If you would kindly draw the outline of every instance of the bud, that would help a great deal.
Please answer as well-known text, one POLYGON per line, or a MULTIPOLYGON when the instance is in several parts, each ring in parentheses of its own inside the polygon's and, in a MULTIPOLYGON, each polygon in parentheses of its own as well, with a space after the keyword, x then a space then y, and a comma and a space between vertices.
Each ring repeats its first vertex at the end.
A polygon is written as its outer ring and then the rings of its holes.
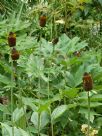
POLYGON ((9 101, 8 98, 9 97, 0 97, 0 103, 4 105, 7 105, 9 101))
POLYGON ((72 54, 75 56, 78 57, 82 56, 81 55, 80 51, 76 51, 72 54))
POLYGON ((55 38, 52 40, 52 44, 54 45, 58 43, 59 39, 57 38, 59 37, 55 38))
POLYGON ((18 60, 20 55, 19 56, 19 52, 14 48, 13 47, 11 54, 12 61, 13 60, 18 60))
POLYGON ((10 32, 8 38, 8 43, 10 47, 12 47, 16 45, 16 34, 12 32, 10 32))
POLYGON ((46 23, 46 17, 47 16, 44 15, 40 16, 40 25, 41 27, 45 27, 46 23))
POLYGON ((91 75, 89 73, 85 72, 83 78, 83 86, 86 91, 88 91, 92 90, 93 86, 93 83, 91 75))

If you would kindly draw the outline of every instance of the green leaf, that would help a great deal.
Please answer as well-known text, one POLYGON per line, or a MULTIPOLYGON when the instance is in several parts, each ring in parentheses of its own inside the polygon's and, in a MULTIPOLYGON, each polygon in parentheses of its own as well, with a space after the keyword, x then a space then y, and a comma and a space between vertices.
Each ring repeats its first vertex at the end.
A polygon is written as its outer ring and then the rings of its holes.
POLYGON ((93 96, 91 98, 92 101, 102 101, 102 94, 98 94, 93 96))
MULTIPOLYGON (((13 136, 12 131, 12 127, 9 126, 9 125, 2 123, 1 122, 2 130, 3 135, 1 136, 13 136)), ((29 136, 29 134, 25 131, 23 129, 14 127, 14 135, 17 136, 29 136)))
POLYGON ((75 80, 73 74, 69 72, 66 72, 66 81, 68 82, 68 86, 73 87, 75 87, 75 80))
POLYGON ((29 134, 25 131, 23 129, 19 128, 18 130, 19 130, 21 136, 29 136, 29 134))
MULTIPOLYGON (((33 98, 31 98, 25 97, 27 98, 23 97, 22 96, 22 101, 24 104, 25 105, 31 107, 32 110, 35 111, 38 109, 36 105, 35 106, 35 102, 33 98)), ((17 95, 16 94, 16 96, 17 96, 17 95)), ((18 95, 18 97, 19 97, 19 96, 18 95)))
POLYGON ((47 112, 46 111, 42 111, 44 112, 41 112, 41 114, 37 112, 33 112, 32 116, 31 117, 31 121, 34 125, 35 128, 38 129, 38 121, 40 116, 40 130, 44 128, 49 122, 49 116, 47 112))
POLYGON ((36 47, 36 43, 37 44, 35 39, 31 37, 24 35, 23 35, 19 37, 18 37, 17 41, 18 39, 17 46, 17 50, 22 51, 29 49, 33 49, 32 48, 34 49, 36 47))
POLYGON ((7 106, 5 105, 0 104, 0 111, 4 112, 6 114, 10 114, 10 113, 7 106))
POLYGON ((13 118, 14 122, 18 122, 16 121, 20 120, 21 117, 25 114, 26 108, 27 107, 22 108, 24 107, 20 108, 16 108, 13 113, 13 118))
POLYGON ((55 108, 51 115, 51 118, 53 122, 58 118, 63 115, 63 114, 67 109, 68 111, 68 105, 60 105, 62 106, 57 106, 59 107, 55 108))
POLYGON ((98 0, 101 5, 102 5, 102 0, 98 0))
MULTIPOLYGON (((44 76, 43 73, 44 65, 42 60, 38 58, 40 57, 36 56, 33 56, 35 55, 31 54, 27 63, 26 71, 29 77, 34 76, 35 77, 39 77, 39 75, 43 76, 42 75, 44 76), (40 69, 39 70, 39 68, 40 68, 40 69)), ((44 77, 43 77, 43 78, 44 78, 44 77)))
MULTIPOLYGON (((101 106, 102 104, 102 103, 96 102, 90 102, 90 106, 91 108, 94 107, 92 108, 99 106, 101 106)), ((87 102, 83 102, 78 104, 83 107, 88 107, 88 103, 87 102)))
POLYGON ((0 82, 6 84, 7 85, 11 84, 10 79, 5 76, 0 74, 0 82))
POLYGON ((76 88, 70 88, 67 90, 62 90, 62 94, 67 97, 69 98, 73 98, 77 96, 79 90, 76 88))
MULTIPOLYGON (((79 113, 84 114, 86 119, 88 119, 88 110, 83 108, 80 108, 79 113)), ((93 124, 94 118, 94 116, 99 116, 100 114, 95 113, 97 112, 91 111, 90 112, 90 120, 93 124)))
POLYGON ((84 65, 81 65, 76 72, 74 78, 75 76, 75 86, 78 86, 82 81, 82 79, 84 71, 84 65))
MULTIPOLYGON (((9 125, 2 123, 1 122, 3 136, 13 136, 12 131, 12 127, 9 126, 9 125)), ((17 128, 15 126, 14 128, 14 132, 15 136, 21 136, 17 128)))

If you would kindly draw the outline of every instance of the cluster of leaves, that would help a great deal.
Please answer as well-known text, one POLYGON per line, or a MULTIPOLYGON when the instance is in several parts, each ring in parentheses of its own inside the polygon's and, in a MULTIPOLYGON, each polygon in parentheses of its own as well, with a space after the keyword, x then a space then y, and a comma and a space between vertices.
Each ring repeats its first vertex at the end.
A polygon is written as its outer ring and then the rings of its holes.
MULTIPOLYGON (((101 51, 96 52, 95 48, 90 48, 86 41, 82 41, 79 37, 70 35, 69 37, 65 34, 60 33, 64 26, 66 33, 70 33, 67 30, 67 25, 58 27, 56 24, 50 24, 51 18, 53 21, 53 13, 50 19, 49 16, 49 23, 46 28, 42 29, 38 26, 38 18, 39 13, 32 10, 31 15, 34 11, 34 15, 36 13, 35 22, 31 22, 32 18, 29 20, 27 17, 27 21, 23 19, 20 19, 21 15, 22 5, 20 12, 16 18, 14 13, 9 19, 2 20, 0 23, 0 97, 8 96, 9 101, 7 105, 0 104, 0 115, 2 115, 0 118, 2 134, 4 136, 12 136, 12 127, 14 128, 15 136, 31 136, 35 135, 46 136, 51 135, 70 136, 74 136, 83 135, 81 132, 81 125, 87 123, 87 93, 83 90, 82 83, 82 79, 84 72, 91 73, 94 83, 94 87, 90 94, 91 102, 91 122, 92 126, 96 128, 101 130, 102 114, 101 107, 102 109, 102 85, 102 78, 101 55, 101 51), (7 34, 12 30, 16 32, 17 36, 17 50, 21 53, 20 58, 15 65, 15 72, 16 80, 12 82, 11 79, 12 69, 10 64, 11 60, 9 56, 10 50, 7 44, 7 34), (59 42, 54 46, 52 42, 48 42, 52 39, 55 31, 59 29, 59 33, 55 34, 58 36, 59 34, 59 42), (13 87, 14 101, 14 110, 11 114, 10 108, 11 105, 10 100, 10 91, 13 87), (11 115, 12 113, 14 122, 13 127, 10 120, 11 115), (80 54, 78 57, 74 52, 79 52, 80 54), (48 33, 43 36, 44 32, 48 33), (54 30, 54 32, 51 31, 54 30)), ((72 8, 73 14, 71 15, 72 19, 76 11, 71 3, 68 5, 72 8)), ((76 34, 81 36, 81 32, 79 28, 76 27, 75 30, 76 34)), ((79 1, 82 3, 90 4, 92 1, 87 0, 79 1)), ((55 2, 58 9, 54 11, 61 10, 61 8, 58 2, 55 2)), ((60 12, 60 17, 65 14, 64 8, 62 8, 62 15, 60 12)), ((50 14, 51 12, 51 5, 55 5, 50 3, 51 4, 48 8, 50 14)), ((90 43, 93 44, 92 38, 90 43)), ((55 17, 58 18, 59 16, 55 17)))

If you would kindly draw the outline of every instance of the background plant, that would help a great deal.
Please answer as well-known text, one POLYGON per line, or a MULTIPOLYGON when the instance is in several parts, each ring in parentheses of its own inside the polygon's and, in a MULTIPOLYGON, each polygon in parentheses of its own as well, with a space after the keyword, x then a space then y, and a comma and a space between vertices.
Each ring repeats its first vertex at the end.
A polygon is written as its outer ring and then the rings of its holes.
MULTIPOLYGON (((0 97, 8 96, 8 100, 10 97, 10 89, 13 85, 10 80, 10 76, 12 71, 9 58, 10 52, 9 48, 7 44, 7 34, 11 31, 16 32, 17 36, 17 50, 21 53, 20 58, 17 62, 17 72, 15 73, 16 81, 14 88, 14 110, 13 114, 14 124, 14 130, 16 135, 28 135, 38 135, 38 131, 40 131, 40 135, 62 135, 74 136, 83 135, 81 131, 81 126, 87 122, 87 94, 83 90, 82 83, 82 79, 84 72, 88 72, 92 74, 93 79, 94 83, 94 89, 91 91, 90 96, 91 104, 90 102, 91 110, 90 115, 91 119, 91 123, 92 127, 99 130, 99 135, 101 136, 101 133, 100 133, 102 125, 101 123, 102 117, 101 118, 102 113, 101 109, 102 105, 102 95, 101 91, 102 89, 101 84, 102 80, 101 75, 102 75, 101 58, 101 49, 100 51, 101 43, 101 32, 99 27, 94 36, 93 32, 94 26, 98 20, 100 25, 100 20, 101 12, 97 13, 97 6, 101 9, 101 3, 96 2, 98 5, 95 5, 95 1, 85 1, 81 2, 71 1, 66 1, 65 5, 62 1, 58 2, 54 1, 44 1, 36 2, 31 1, 17 9, 14 5, 15 12, 13 12, 13 5, 10 9, 9 14, 4 14, 2 13, 0 25, 0 97), (39 17, 42 12, 47 13, 47 23, 45 28, 41 29, 39 25, 39 17), (53 48, 52 38, 59 37, 58 43, 54 45, 54 51, 53 48), (92 13, 96 13, 96 17, 94 18, 92 13), (88 6, 87 15, 85 11, 88 6), (65 9, 66 4, 68 7, 70 8, 65 9), (27 6, 32 8, 28 10, 27 6), (79 55, 76 54, 76 51, 79 52, 79 55), (22 103, 19 106, 19 100, 22 103), (30 6, 34 3, 37 5, 30 6), (59 23, 63 20, 63 24, 59 23), (41 38, 39 41, 39 35, 41 38), (40 82, 40 88, 38 87, 40 82), (74 3, 76 5, 74 8, 74 3), (56 30, 58 32, 55 34, 56 30), (56 21, 59 21, 57 24, 56 21), (20 10, 18 14, 19 8, 20 10), (67 21, 67 25, 65 21, 67 21)), ((2 115, 0 119, 2 132, 6 135, 12 136, 12 129, 10 119, 10 102, 6 105, 0 103, 0 111, 2 115)))

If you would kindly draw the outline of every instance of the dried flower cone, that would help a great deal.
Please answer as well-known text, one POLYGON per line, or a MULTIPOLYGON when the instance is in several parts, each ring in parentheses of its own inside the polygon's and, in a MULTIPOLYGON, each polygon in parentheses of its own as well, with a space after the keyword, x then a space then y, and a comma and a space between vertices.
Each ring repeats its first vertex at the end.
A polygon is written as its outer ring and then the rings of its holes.
POLYGON ((47 16, 44 15, 40 16, 40 25, 41 27, 45 27, 46 23, 46 17, 47 16))
POLYGON ((52 40, 53 45, 57 44, 59 40, 58 38, 59 37, 55 38, 52 40))
POLYGON ((90 74, 85 72, 83 78, 83 86, 85 90, 85 91, 89 91, 92 90, 93 86, 93 83, 92 78, 90 74))
POLYGON ((19 56, 19 52, 14 48, 13 47, 11 54, 12 61, 13 60, 18 60, 20 55, 19 56))
POLYGON ((16 46, 16 34, 12 32, 10 32, 8 38, 8 44, 11 48, 12 47, 16 46))

